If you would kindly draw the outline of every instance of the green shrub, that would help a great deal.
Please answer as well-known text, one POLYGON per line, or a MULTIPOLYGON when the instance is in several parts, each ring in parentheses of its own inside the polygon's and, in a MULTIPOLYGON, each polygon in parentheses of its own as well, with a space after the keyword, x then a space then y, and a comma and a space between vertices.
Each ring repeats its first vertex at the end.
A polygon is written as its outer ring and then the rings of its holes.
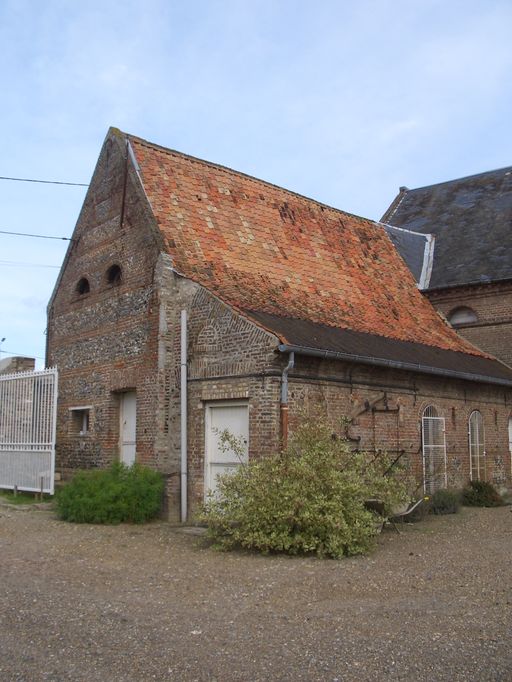
POLYGON ((462 491, 462 503, 467 506, 490 507, 495 507, 503 505, 503 500, 494 486, 490 482, 474 480, 469 483, 462 491))
MULTIPOLYGON (((218 492, 207 501, 201 520, 207 523, 209 536, 217 548, 228 549, 237 547, 250 548, 263 552, 278 551, 292 554, 309 553, 336 558, 362 553, 370 548, 376 532, 375 515, 364 507, 367 499, 378 499, 382 501, 388 514, 395 505, 406 501, 406 483, 395 477, 384 475, 389 467, 388 458, 371 454, 351 452, 346 442, 332 436, 332 430, 322 422, 307 422, 298 431, 285 453, 269 456, 240 466, 236 472, 219 477, 218 492)), ((224 432, 222 439, 230 449, 236 449, 235 439, 224 432)))
POLYGON ((75 475, 71 482, 63 487, 56 495, 57 512, 60 518, 67 521, 78 523, 116 524, 122 522, 143 523, 156 516, 160 511, 164 486, 162 476, 157 472, 137 464, 128 467, 120 463, 115 463, 109 469, 81 472, 75 475))
POLYGON ((457 513, 459 510, 461 497, 461 493, 459 491, 447 489, 439 489, 430 497, 429 504, 429 511, 434 514, 440 515, 457 513))

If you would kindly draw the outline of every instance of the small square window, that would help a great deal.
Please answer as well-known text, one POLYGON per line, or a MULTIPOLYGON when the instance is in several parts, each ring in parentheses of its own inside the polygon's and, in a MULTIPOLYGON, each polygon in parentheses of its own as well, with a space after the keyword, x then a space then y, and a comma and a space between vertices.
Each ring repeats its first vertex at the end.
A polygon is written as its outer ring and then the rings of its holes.
POLYGON ((70 408, 70 432, 72 435, 83 436, 87 435, 90 431, 90 415, 91 407, 78 407, 76 408, 70 408))

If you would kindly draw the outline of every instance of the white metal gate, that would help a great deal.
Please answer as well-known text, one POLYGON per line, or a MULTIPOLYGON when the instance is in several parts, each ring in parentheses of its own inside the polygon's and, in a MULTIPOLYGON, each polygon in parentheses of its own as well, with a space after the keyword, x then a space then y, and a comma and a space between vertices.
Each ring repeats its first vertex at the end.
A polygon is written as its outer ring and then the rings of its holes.
POLYGON ((57 394, 58 373, 56 368, 47 370, 23 372, 0 376, 0 488, 16 489, 28 491, 54 493, 55 446, 57 394))
POLYGON ((429 406, 423 411, 422 422, 423 469, 423 474, 424 492, 427 494, 432 494, 438 489, 447 487, 447 472, 446 453, 445 430, 445 421, 444 417, 439 417, 435 406, 429 406))

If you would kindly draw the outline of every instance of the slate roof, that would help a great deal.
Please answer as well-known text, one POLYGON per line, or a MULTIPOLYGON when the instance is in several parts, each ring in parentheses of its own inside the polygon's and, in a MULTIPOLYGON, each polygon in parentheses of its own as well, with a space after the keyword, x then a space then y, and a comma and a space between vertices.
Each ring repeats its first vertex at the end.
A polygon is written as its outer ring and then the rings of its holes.
MULTIPOLYGON (((491 282, 512 278, 512 166, 497 170, 438 184, 411 190, 403 187, 381 220, 391 225, 425 234, 431 233, 435 238, 435 249, 432 272, 428 288, 441 288, 467 284, 491 282)), ((404 259, 409 262, 406 253, 397 245, 403 254, 404 259)))
POLYGON ((424 288, 424 284, 429 282, 431 273, 433 248, 434 242, 431 234, 423 234, 396 227, 385 223, 384 228, 393 243, 411 271, 420 288, 424 288))
MULTIPOLYGON (((286 342, 286 335, 279 320, 302 321, 308 339, 313 328, 332 329, 333 333, 354 332, 353 347, 368 359, 376 356, 380 343, 384 354, 389 340, 410 344, 408 357, 421 365, 420 346, 450 351, 470 364, 486 358, 494 367, 498 366, 512 378, 510 371, 459 336, 439 316, 419 291, 411 273, 397 252, 382 225, 338 210, 244 174, 158 146, 132 136, 126 136, 131 148, 133 161, 176 271, 206 288, 226 303, 286 342)), ((441 361, 431 352, 430 361, 439 364, 438 373, 442 373, 441 361)), ((397 345, 393 351, 396 357, 406 347, 397 345)))

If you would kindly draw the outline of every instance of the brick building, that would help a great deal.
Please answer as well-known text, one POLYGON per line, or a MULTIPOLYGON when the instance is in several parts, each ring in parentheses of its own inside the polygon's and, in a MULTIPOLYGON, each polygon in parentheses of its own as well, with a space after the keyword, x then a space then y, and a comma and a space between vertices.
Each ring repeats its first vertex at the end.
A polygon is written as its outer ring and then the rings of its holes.
POLYGON ((219 448, 218 432, 226 427, 243 440, 248 458, 275 452, 304 414, 325 416, 358 447, 389 451, 407 461, 418 478, 418 490, 463 484, 470 476, 489 479, 501 486, 510 485, 511 461, 507 438, 512 404, 512 370, 456 335, 421 294, 382 225, 343 212, 243 174, 147 142, 111 128, 107 136, 49 306, 47 362, 60 368, 57 465, 64 470, 103 466, 117 458, 130 463, 135 458, 160 470, 167 476, 169 519, 178 517, 181 479, 192 510, 201 502, 207 489, 214 488, 216 475, 237 465, 234 455, 219 448))
POLYGON ((403 187, 381 220, 393 227, 388 227, 391 237, 415 276, 421 288, 433 304, 463 336, 478 347, 512 366, 512 167, 501 169, 413 190, 403 187), (420 262, 426 265, 422 281, 420 262))
POLYGON ((22 356, 11 356, 0 360, 0 375, 21 372, 30 371, 35 369, 35 360, 36 359, 22 356))

